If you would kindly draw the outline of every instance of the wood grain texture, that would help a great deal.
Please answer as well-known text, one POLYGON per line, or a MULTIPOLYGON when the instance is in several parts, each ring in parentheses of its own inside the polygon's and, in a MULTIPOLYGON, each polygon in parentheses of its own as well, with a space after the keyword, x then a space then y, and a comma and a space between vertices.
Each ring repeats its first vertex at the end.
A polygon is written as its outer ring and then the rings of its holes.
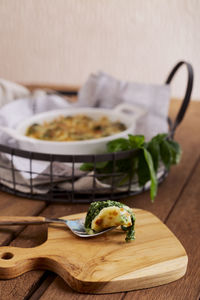
MULTIPOLYGON (((27 215, 36 215, 40 213, 46 206, 46 203, 40 201, 36 201, 29 199, 17 197, 16 196, 0 192, 0 214, 5 216, 14 215, 24 216, 27 215)), ((19 233, 19 232, 23 230, 23 226, 12 226, 12 228, 0 227, 0 243, 1 245, 5 245, 11 242, 19 233)))
MULTIPOLYGON (((195 138, 199 135, 199 122, 200 104, 195 102, 191 103, 181 126, 177 129, 176 138, 180 143, 183 149, 183 156, 180 164, 172 168, 168 177, 163 184, 160 185, 158 195, 154 204, 149 201, 149 193, 147 192, 134 197, 130 197, 123 202, 130 206, 134 204, 135 207, 145 208, 159 216, 164 222, 176 206, 176 202, 180 199, 183 190, 190 182, 190 175, 193 171, 193 168, 197 160, 200 147, 199 140, 195 138)), ((47 289, 41 297, 42 300, 58 299, 57 300, 63 299, 64 295, 72 299, 86 299, 82 297, 88 297, 89 300, 91 296, 83 296, 75 293, 58 277, 47 289)), ((170 299, 170 290, 172 284, 176 286, 177 281, 166 286, 168 290, 167 294, 158 292, 157 291, 164 287, 148 289, 149 290, 143 290, 132 292, 129 299, 141 299, 141 296, 148 300, 148 295, 153 295, 152 299, 170 299)), ((170 116, 174 118, 182 102, 178 100, 172 100, 170 108, 170 116)), ((118 300, 121 294, 112 294, 110 299, 116 299, 118 300)), ((181 293, 182 289, 177 289, 178 294, 177 299, 181 299, 181 293)), ((97 295, 97 298, 103 300, 104 296, 97 295)), ((185 231, 185 237, 189 234, 188 230, 185 231)), ((196 188, 191 182, 194 189, 196 188)), ((190 284, 186 287, 189 289, 190 284)), ((189 281, 193 281, 190 277, 189 281)), ((180 220, 179 219, 181 225, 181 218, 180 220)), ((190 247, 192 247, 191 243, 190 247)))
MULTIPOLYGON (((46 289, 50 285, 52 278, 52 274, 49 274, 49 272, 41 270, 36 270, 34 271, 28 272, 16 278, 8 280, 0 280, 0 299, 9 300, 22 300, 30 297, 36 290, 40 295, 40 287, 46 289)), ((24 247, 28 248, 37 246, 43 243, 47 238, 47 225, 43 225, 39 226, 35 225, 26 227, 19 235, 14 238, 10 245, 16 247, 24 247)), ((50 216, 58 217, 62 215, 67 215, 72 214, 78 211, 81 212, 85 211, 88 207, 88 205, 74 204, 75 205, 57 204, 51 204, 43 209, 42 214, 47 217, 52 217, 50 216)), ((15 228, 12 226, 8 232, 15 232, 15 228)), ((29 204, 29 209, 31 210, 30 202, 26 199, 26 203, 29 204)), ((1 227, 0 232, 4 232, 6 228, 1 227)), ((39 201, 40 206, 46 204, 40 201, 39 201)), ((17 200, 16 201, 21 199, 18 197, 13 197, 17 200)), ((15 212, 15 207, 13 207, 13 215, 15 212)), ((36 299, 40 298, 36 294, 36 299)), ((13 205, 16 202, 12 201, 13 205)), ((7 195, 8 199, 10 195, 7 195)), ((27 214, 30 214, 30 210, 27 214)), ((9 202, 6 204, 9 205, 9 202)))
POLYGON ((125 300, 139 299, 146 300, 153 300, 157 299, 168 300, 183 300, 190 299, 195 300, 199 299, 200 287, 199 279, 200 277, 200 240, 199 236, 200 220, 200 186, 199 182, 200 174, 200 160, 198 161, 189 183, 184 190, 178 202, 166 223, 174 233, 175 231, 177 236, 183 244, 188 254, 188 268, 185 276, 178 281, 167 285, 147 290, 131 292, 126 295, 125 300))
MULTIPOLYGON (((168 228, 156 217, 147 211, 136 209, 134 211, 136 215, 136 232, 138 236, 134 242, 130 243, 125 243, 124 238, 124 233, 119 229, 98 237, 90 239, 79 239, 63 226, 49 226, 48 235, 48 240, 43 244, 37 247, 29 249, 9 247, 2 247, 0 250, 0 278, 12 278, 18 276, 27 271, 35 269, 48 269, 60 275, 74 289, 80 292, 87 293, 110 293, 150 287, 164 284, 178 279, 184 275, 187 267, 187 256, 184 249, 180 243, 168 228)), ((67 217, 71 219, 84 217, 85 213, 67 217)))
MULTIPOLYGON (((178 129, 175 137, 180 143, 183 149, 183 156, 180 164, 172 168, 168 177, 160 186, 158 196, 154 204, 150 202, 148 192, 142 194, 134 197, 130 197, 124 202, 131 206, 144 208, 154 213, 164 221, 174 213, 173 226, 177 223, 177 228, 171 227, 176 235, 182 227, 182 217, 176 209, 176 206, 180 203, 181 208, 186 215, 190 212, 189 205, 185 208, 184 203, 181 199, 185 189, 189 186, 191 190, 196 191, 198 186, 194 184, 193 177, 189 176, 193 173, 193 168, 197 162, 200 146, 200 142, 197 138, 199 134, 199 125, 200 103, 192 102, 183 121, 178 129)), ((92 295, 82 295, 74 292, 59 276, 50 284, 47 274, 42 271, 31 271, 17 278, 9 280, 0 280, 0 299, 9 300, 21 300, 28 297, 32 300, 38 299, 47 300, 55 299, 59 300, 64 299, 99 299, 103 300, 108 298, 118 300, 124 297, 124 293, 119 294, 100 295, 96 296, 92 295)), ((40 213, 48 217, 59 217, 62 215, 68 215, 73 213, 87 211, 89 205, 83 204, 52 204, 45 208, 45 203, 38 201, 28 199, 24 199, 4 193, 0 193, 0 203, 1 215, 35 215, 40 213)), ((154 300, 167 299, 171 299, 174 293, 177 299, 185 300, 185 290, 188 290, 195 297, 189 299, 196 299, 195 295, 199 293, 198 283, 198 279, 195 275, 197 265, 196 262, 200 260, 199 253, 194 243, 189 241, 186 248, 187 252, 195 254, 191 259, 189 254, 189 268, 194 271, 187 277, 188 271, 182 279, 164 286, 127 293, 127 297, 130 293, 129 299, 150 299, 154 300), (181 285, 185 284, 183 289, 181 285)), ((18 247, 32 247, 42 243, 45 239, 45 227, 29 226, 18 235, 23 226, 16 226, 11 228, 0 228, 0 241, 2 245, 13 239, 10 245, 18 247)), ((197 244, 199 241, 199 234, 195 233, 193 226, 190 224, 184 228, 184 239, 178 236, 185 246, 185 239, 195 235, 197 244)), ((181 101, 171 101, 170 115, 175 116, 180 106, 181 101)), ((197 203, 199 203, 198 198, 192 200, 197 203)), ((199 228, 198 224, 194 225, 199 228)))
MULTIPOLYGON (((28 295, 31 295, 43 282, 47 289, 50 283, 48 278, 46 279, 49 273, 41 270, 36 270, 34 271, 25 273, 19 277, 13 279, 7 280, 0 280, 0 299, 9 300, 21 300, 28 297, 28 295)), ((7 229, 9 228, 0 227, 0 234, 9 231, 9 233, 14 233, 14 238, 10 245, 16 247, 27 247, 25 248, 35 247, 43 243, 47 238, 47 225, 42 225, 38 226, 27 226, 19 235, 15 236, 15 227, 23 227, 21 226, 17 226, 7 229)), ((46 207, 44 202, 38 201, 42 208, 43 206, 42 215, 48 217, 52 217, 50 216, 59 217, 62 215, 69 215, 74 213, 78 211, 81 212, 85 211, 88 207, 88 205, 74 204, 75 205, 57 204, 52 204, 46 207)), ((12 197, 17 201, 9 201, 10 195, 3 193, 6 198, 8 198, 7 207, 13 203, 12 209, 13 215, 17 211, 18 205, 17 200, 24 200, 17 197, 12 197), (16 206, 14 205, 16 202, 16 206)), ((32 201, 26 200, 29 210, 26 214, 30 214, 31 209, 32 205, 32 201)))

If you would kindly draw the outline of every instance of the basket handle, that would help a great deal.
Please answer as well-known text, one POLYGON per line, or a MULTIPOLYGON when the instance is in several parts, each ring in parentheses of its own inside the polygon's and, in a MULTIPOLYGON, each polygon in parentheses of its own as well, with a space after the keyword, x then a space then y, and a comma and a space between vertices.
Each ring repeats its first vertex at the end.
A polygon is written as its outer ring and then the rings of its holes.
POLYGON ((176 129, 177 127, 181 122, 182 121, 190 101, 190 97, 192 92, 193 84, 193 68, 191 64, 187 62, 183 61, 179 61, 174 67, 168 76, 168 77, 165 83, 168 84, 171 82, 175 74, 181 66, 185 65, 187 69, 188 74, 187 85, 184 98, 183 99, 182 104, 179 110, 174 122, 171 121, 169 117, 168 121, 169 119, 169 123, 171 135, 173 138, 176 129))

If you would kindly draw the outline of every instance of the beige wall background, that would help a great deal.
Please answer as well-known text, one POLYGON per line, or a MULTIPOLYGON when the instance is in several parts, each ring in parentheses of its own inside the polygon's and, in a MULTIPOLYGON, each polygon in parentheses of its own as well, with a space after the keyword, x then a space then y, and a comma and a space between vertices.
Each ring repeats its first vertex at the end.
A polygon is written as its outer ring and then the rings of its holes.
MULTIPOLYGON (((200 100, 200 0, 194 0, 67 0, 0 0, 0 77, 14 81, 26 83, 44 83, 82 85, 86 80, 90 73, 102 70, 120 79, 125 80, 152 83, 162 83, 175 63, 180 60, 186 60, 192 63, 195 71, 195 80, 192 98, 200 100)), ((172 88, 172 97, 183 97, 186 81, 186 71, 184 70, 177 76, 172 88)))

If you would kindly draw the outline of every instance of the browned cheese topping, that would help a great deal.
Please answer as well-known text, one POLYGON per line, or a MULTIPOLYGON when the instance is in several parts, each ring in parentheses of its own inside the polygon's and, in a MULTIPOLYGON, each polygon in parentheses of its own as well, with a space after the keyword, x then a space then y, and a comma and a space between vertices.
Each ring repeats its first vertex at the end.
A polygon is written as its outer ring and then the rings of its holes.
POLYGON ((95 120, 85 115, 79 114, 80 115, 68 116, 61 116, 54 120, 50 122, 45 122, 42 124, 34 124, 30 126, 27 130, 26 135, 27 136, 37 139, 52 141, 77 141, 91 139, 95 139, 112 135, 120 132, 126 130, 125 125, 118 121, 112 122, 105 116, 103 116, 99 119, 95 120))
POLYGON ((100 212, 94 219, 92 222, 92 224, 91 229, 97 232, 99 232, 106 228, 112 227, 114 226, 118 226, 122 225, 127 227, 131 226, 132 222, 131 221, 131 217, 129 213, 123 208, 115 207, 106 207, 108 208, 103 208, 100 212))

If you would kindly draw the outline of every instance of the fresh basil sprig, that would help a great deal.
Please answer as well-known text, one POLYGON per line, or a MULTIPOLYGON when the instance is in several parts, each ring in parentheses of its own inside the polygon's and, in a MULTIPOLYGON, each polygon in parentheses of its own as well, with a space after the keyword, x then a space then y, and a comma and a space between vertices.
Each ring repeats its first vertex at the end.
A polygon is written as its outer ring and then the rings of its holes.
MULTIPOLYGON (((173 164, 178 164, 181 158, 181 148, 179 144, 173 140, 169 139, 167 134, 159 134, 154 137, 148 142, 145 142, 145 137, 142 135, 129 135, 127 139, 125 138, 121 138, 108 142, 107 147, 107 152, 116 152, 129 150, 133 149, 137 149, 139 151, 134 152, 131 158, 119 160, 116 161, 115 166, 115 171, 118 172, 124 173, 124 178, 120 181, 119 185, 123 185, 124 183, 129 181, 136 174, 138 178, 139 185, 143 186, 149 181, 151 182, 150 189, 150 195, 152 202, 155 198, 157 193, 157 188, 158 184, 156 176, 160 162, 162 162, 168 171, 173 164)), ((97 173, 103 173, 105 174, 113 172, 113 161, 108 161, 104 162, 97 162, 95 166, 97 173)), ((85 163, 79 168, 83 171, 91 171, 95 168, 93 163, 85 163)))

